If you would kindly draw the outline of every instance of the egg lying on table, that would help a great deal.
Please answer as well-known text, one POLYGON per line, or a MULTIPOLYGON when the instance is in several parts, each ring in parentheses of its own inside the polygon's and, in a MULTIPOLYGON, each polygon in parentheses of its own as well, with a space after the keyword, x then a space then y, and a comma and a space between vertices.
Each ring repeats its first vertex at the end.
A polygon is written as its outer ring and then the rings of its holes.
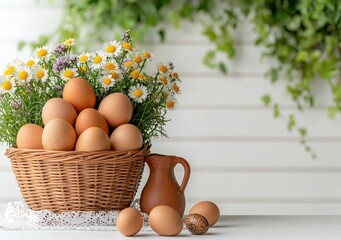
POLYGON ((149 223, 151 227, 154 231, 160 235, 165 236, 175 236, 179 234, 182 230, 183 228, 183 224, 180 216, 177 211, 170 207, 165 205, 160 205, 158 206, 153 208, 149 214, 149 223))
POLYGON ((209 228, 209 224, 206 218, 199 214, 190 214, 186 217, 185 221, 186 227, 192 234, 197 235, 201 235, 207 232, 209 228))
POLYGON ((35 149, 43 149, 42 141, 42 137, 43 129, 41 126, 34 124, 24 124, 19 130, 17 134, 17 136, 16 143, 18 148, 35 149))
POLYGON ((220 216, 220 212, 218 206, 214 203, 210 201, 204 201, 200 202, 195 205, 190 209, 189 214, 193 214, 194 213, 199 214, 205 217, 209 223, 210 227, 214 225, 218 220, 220 216))
POLYGON ((140 131, 135 125, 129 124, 123 124, 116 128, 112 133, 110 137, 110 141, 112 150, 124 151, 129 150, 133 150, 141 148, 143 143, 143 139, 142 135, 140 131))
POLYGON ((42 135, 42 142, 44 149, 51 150, 67 151, 74 150, 74 148, 76 140, 76 134, 74 129, 71 125, 70 123, 63 119, 57 118, 56 118, 47 122, 47 123, 44 128, 42 135))
POLYGON ((118 217, 117 215, 116 225, 119 232, 126 236, 132 236, 138 233, 141 229, 143 225, 143 218, 139 211, 134 208, 128 207, 130 208, 126 208, 119 212, 118 217))
POLYGON ((108 136, 106 132, 102 129, 98 127, 91 127, 82 132, 82 133, 78 138, 75 149, 77 151, 99 151, 110 150, 110 141, 108 136))

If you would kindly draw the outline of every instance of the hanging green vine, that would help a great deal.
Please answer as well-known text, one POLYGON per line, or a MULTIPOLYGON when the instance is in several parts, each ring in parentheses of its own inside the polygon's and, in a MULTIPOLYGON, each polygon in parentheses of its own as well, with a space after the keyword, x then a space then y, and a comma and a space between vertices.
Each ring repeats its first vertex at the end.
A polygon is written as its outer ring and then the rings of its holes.
MULTIPOLYGON (((65 0, 65 13, 59 26, 52 34, 42 36, 32 46, 43 45, 50 41, 61 41, 70 37, 75 38, 84 46, 89 46, 95 41, 103 41, 114 38, 113 28, 116 34, 120 35, 122 30, 131 28, 134 38, 140 39, 147 35, 150 29, 157 29, 162 42, 167 32, 161 23, 171 22, 177 28, 182 20, 199 21, 203 26, 203 33, 212 43, 212 49, 207 52, 203 60, 207 66, 218 69, 224 73, 228 73, 227 61, 234 56, 235 52, 231 30, 237 27, 240 19, 246 17, 251 20, 258 35, 255 43, 265 49, 263 53, 264 57, 274 59, 275 64, 267 71, 266 76, 273 83, 280 81, 286 81, 286 90, 300 111, 306 106, 313 107, 315 103, 312 91, 312 81, 315 79, 328 85, 334 97, 334 101, 328 109, 328 115, 333 118, 341 109, 341 86, 340 82, 341 52, 341 5, 338 0, 261 0, 257 1, 245 0, 198 0, 186 1, 164 0, 127 0, 123 1, 115 0, 65 0), (217 53, 223 53, 227 58, 223 61, 217 61, 217 53), (205 20, 198 20, 198 14, 205 17, 205 20)), ((285 115, 280 110, 280 105, 272 100, 271 95, 266 95, 261 98, 265 104, 273 107, 275 117, 282 117, 287 123, 288 129, 299 133, 306 148, 314 156, 314 154, 306 143, 305 138, 308 130, 298 127, 294 114, 285 115)))

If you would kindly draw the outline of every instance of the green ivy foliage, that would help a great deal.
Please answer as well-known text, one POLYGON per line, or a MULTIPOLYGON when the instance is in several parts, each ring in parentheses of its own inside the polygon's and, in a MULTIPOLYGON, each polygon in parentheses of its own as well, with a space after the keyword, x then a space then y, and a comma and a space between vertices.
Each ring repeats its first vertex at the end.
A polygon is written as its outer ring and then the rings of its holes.
MULTIPOLYGON (((182 20, 188 20, 201 23, 203 27, 203 33, 212 43, 212 49, 207 52, 203 60, 206 65, 212 68, 216 68, 225 73, 229 72, 226 62, 235 55, 234 40, 231 33, 233 29, 237 28, 241 18, 247 18, 251 20, 258 36, 255 43, 265 49, 263 53, 264 57, 272 59, 275 64, 267 71, 266 76, 273 83, 280 81, 286 81, 286 89, 300 111, 304 106, 313 107, 315 103, 312 91, 312 80, 322 81, 329 86, 334 98, 328 111, 329 117, 334 117, 341 109, 341 86, 340 82, 341 44, 341 4, 339 0, 202 0, 177 1, 173 0, 65 0, 65 14, 58 28, 50 35, 41 36, 33 46, 42 45, 49 41, 62 41, 70 37, 75 38, 85 46, 90 46, 95 41, 103 41, 115 37, 114 32, 120 35, 124 29, 131 29, 135 39, 139 40, 148 34, 150 29, 157 29, 162 42, 167 32, 164 23, 171 23, 178 28, 182 20), (220 61, 216 56, 222 52, 227 59, 220 61), (198 18, 199 15, 206 18, 198 18)), ((308 130, 297 126, 294 114, 285 115, 281 113, 279 104, 273 101, 270 94, 262 97, 264 104, 274 107, 274 117, 281 117, 285 119, 290 131, 296 130, 301 135, 303 144, 308 130)), ((306 146, 309 152, 310 148, 306 146)))

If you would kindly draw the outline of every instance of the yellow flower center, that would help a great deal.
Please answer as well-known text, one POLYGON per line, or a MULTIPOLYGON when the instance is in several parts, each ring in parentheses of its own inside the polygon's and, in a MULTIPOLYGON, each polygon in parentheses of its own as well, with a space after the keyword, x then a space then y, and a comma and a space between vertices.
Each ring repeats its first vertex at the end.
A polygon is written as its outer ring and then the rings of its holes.
POLYGON ((67 39, 64 43, 66 45, 73 45, 74 43, 74 39, 70 38, 71 39, 67 39))
POLYGON ((85 67, 87 66, 81 66, 80 69, 82 72, 85 72, 87 68, 85 67))
POLYGON ((138 75, 138 79, 142 81, 144 79, 144 75, 145 74, 141 73, 138 75))
POLYGON ((130 50, 131 52, 132 48, 132 47, 130 43, 126 42, 125 41, 122 45, 123 49, 128 50, 130 50))
POLYGON ((131 67, 134 63, 131 61, 127 61, 125 64, 126 67, 131 67))
POLYGON ((18 74, 18 78, 21 80, 26 80, 28 76, 28 73, 26 71, 22 71, 18 74))
POLYGON ((11 82, 7 80, 8 81, 4 81, 3 84, 3 89, 8 91, 12 89, 12 83, 11 82))
POLYGON ((116 46, 112 45, 108 45, 106 48, 106 52, 109 53, 114 53, 116 50, 116 46))
POLYGON ((160 76, 159 79, 165 86, 166 84, 167 86, 168 82, 165 76, 160 76))
POLYGON ((64 77, 68 78, 72 78, 74 76, 74 72, 71 70, 69 69, 64 72, 64 77))
POLYGON ((100 56, 96 56, 93 61, 95 64, 98 64, 102 62, 102 57, 100 56))
POLYGON ((7 75, 13 74, 14 70, 15 72, 15 67, 14 66, 10 66, 5 70, 4 74, 7 75))
POLYGON ((133 93, 134 96, 138 98, 140 98, 143 94, 142 90, 138 89, 136 89, 133 93))
POLYGON ((136 56, 134 59, 135 62, 139 64, 140 62, 141 64, 142 60, 141 56, 136 56))
POLYGON ((114 70, 116 67, 114 63, 110 62, 108 64, 107 62, 106 69, 109 70, 114 70))
POLYGON ((136 70, 134 70, 131 74, 134 79, 138 77, 139 76, 139 72, 136 70))
POLYGON ((110 85, 112 81, 111 80, 110 78, 105 78, 103 81, 104 84, 108 86, 109 85, 110 85))
POLYGON ((177 93, 181 90, 180 89, 175 83, 173 86, 173 90, 177 93))
POLYGON ((42 79, 45 75, 44 71, 41 70, 36 73, 37 78, 42 79))
POLYGON ((172 75, 172 77, 178 79, 179 77, 177 72, 173 72, 172 75))
POLYGON ((164 73, 165 73, 169 70, 168 69, 165 65, 160 65, 159 68, 160 71, 164 73))
POLYGON ((175 103, 173 102, 175 101, 169 100, 169 102, 168 100, 166 104, 168 108, 173 108, 175 103))
POLYGON ((86 55, 82 55, 79 59, 81 63, 83 63, 87 61, 88 60, 88 56, 86 55))
POLYGON ((115 71, 111 72, 111 74, 112 78, 116 79, 119 78, 119 74, 116 72, 115 71))
POLYGON ((30 61, 29 59, 26 63, 27 66, 30 67, 31 67, 35 65, 35 61, 31 59, 30 61))
POLYGON ((40 49, 39 51, 38 49, 37 56, 39 57, 43 57, 47 55, 47 50, 45 49, 40 49))
POLYGON ((143 56, 146 58, 150 58, 151 56, 150 52, 147 52, 147 51, 143 53, 143 56))

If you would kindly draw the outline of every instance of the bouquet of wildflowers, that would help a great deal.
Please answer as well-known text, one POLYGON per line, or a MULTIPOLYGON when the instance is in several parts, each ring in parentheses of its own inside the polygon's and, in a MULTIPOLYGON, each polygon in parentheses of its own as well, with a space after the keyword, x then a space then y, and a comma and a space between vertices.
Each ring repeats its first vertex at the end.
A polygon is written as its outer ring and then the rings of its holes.
POLYGON ((166 136, 164 128, 167 121, 165 115, 168 109, 173 109, 176 103, 176 95, 180 93, 179 83, 181 82, 178 75, 175 71, 172 63, 158 63, 156 73, 151 74, 145 69, 154 56, 148 51, 139 51, 135 49, 128 31, 127 30, 120 41, 114 41, 106 42, 101 49, 93 53, 83 52, 77 55, 73 53, 74 39, 69 39, 52 49, 44 46, 36 49, 31 57, 25 61, 19 60, 14 60, 9 63, 0 77, 0 101, 1 105, 0 112, 0 141, 14 147, 16 146, 16 136, 20 127, 28 123, 32 123, 44 126, 41 116, 42 108, 49 98, 61 97, 64 85, 72 78, 79 77, 86 79, 92 86, 96 94, 97 106, 105 96, 115 92, 121 92, 129 97, 133 105, 133 116, 130 122, 140 129, 145 143, 149 143, 153 137, 166 136))

